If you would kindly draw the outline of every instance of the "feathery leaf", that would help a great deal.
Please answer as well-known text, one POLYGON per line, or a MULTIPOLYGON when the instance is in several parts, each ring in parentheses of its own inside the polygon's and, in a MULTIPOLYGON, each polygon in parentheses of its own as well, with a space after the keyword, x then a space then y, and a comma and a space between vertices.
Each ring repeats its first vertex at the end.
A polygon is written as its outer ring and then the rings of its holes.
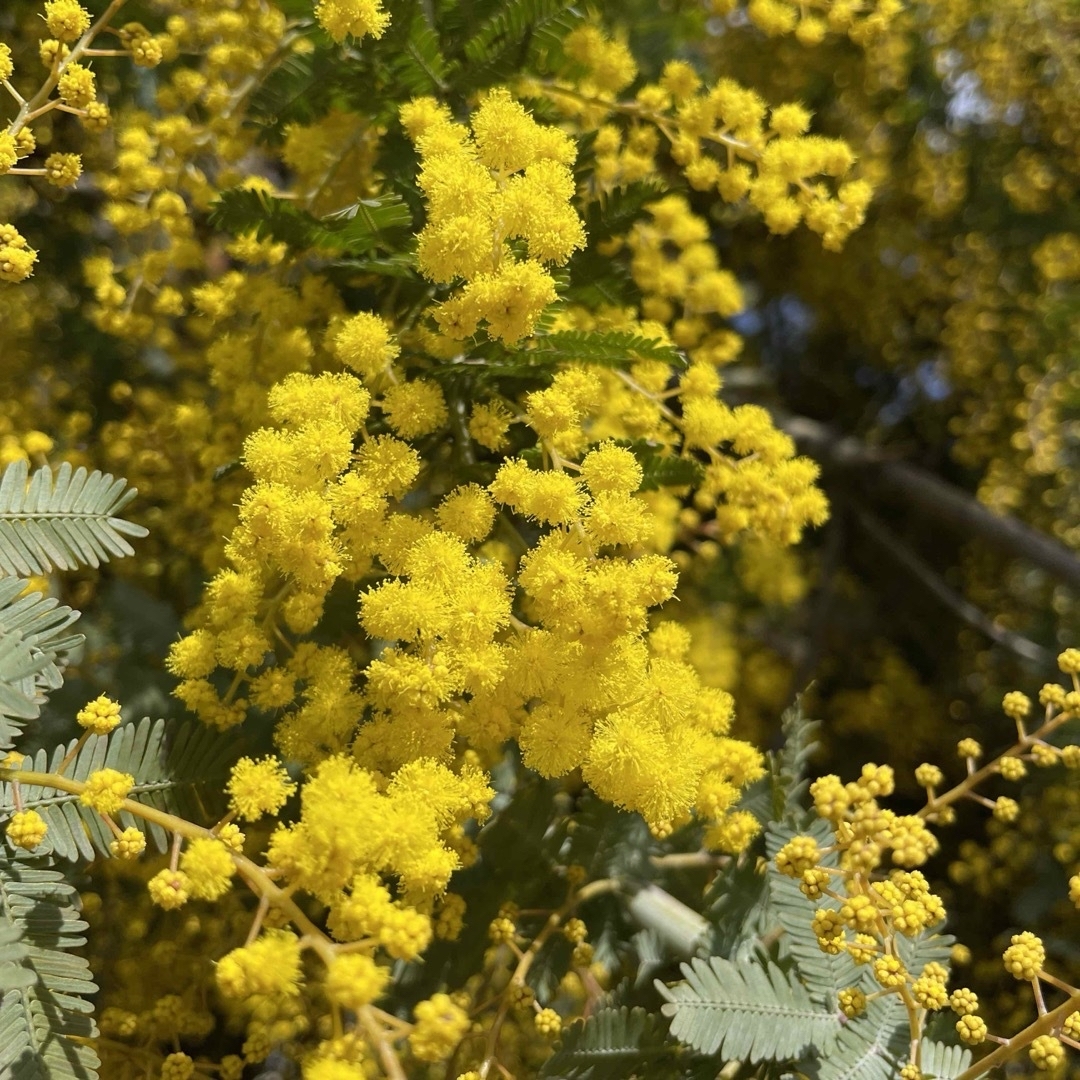
POLYGON ((123 479, 63 463, 54 475, 47 466, 37 470, 28 478, 28 464, 23 459, 8 465, 0 479, 0 576, 43 574, 55 569, 71 570, 80 565, 98 566, 111 558, 135 554, 126 537, 146 537, 147 529, 116 516, 137 493, 123 479))
POLYGON ((539 1075, 547 1080, 620 1080, 657 1059, 671 1054, 674 1048, 667 1036, 666 1025, 662 1018, 643 1009, 623 1007, 619 1009, 604 1009, 595 1013, 583 1022, 575 1022, 564 1034, 559 1048, 542 1066, 539 1075))
POLYGON ((838 1010, 815 1002, 798 979, 767 958, 758 956, 737 964, 717 956, 680 965, 686 981, 669 987, 658 981, 655 986, 668 1003, 662 1006, 662 1013, 672 1019, 670 1034, 702 1054, 720 1054, 725 1060, 780 1061, 796 1059, 810 1047, 828 1051, 840 1028, 838 1010))
POLYGON ((94 1049, 68 1036, 84 1039, 96 1036, 89 996, 96 992, 87 960, 72 951, 85 943, 86 923, 78 916, 76 890, 43 858, 14 857, 0 848, 0 929, 9 949, 17 934, 22 953, 16 977, 0 986, 0 1076, 16 1080, 91 1080, 96 1076, 99 1062, 94 1049))
MULTIPOLYGON (((155 808, 194 820, 207 820, 219 815, 225 797, 220 794, 230 767, 242 749, 234 735, 220 733, 189 720, 179 724, 145 718, 141 722, 122 725, 108 736, 90 736, 64 772, 71 779, 83 781, 93 772, 107 767, 132 775, 136 782, 130 797, 155 808)), ((100 816, 69 793, 21 783, 23 807, 37 810, 49 827, 43 846, 50 845, 53 854, 69 859, 95 859, 95 852, 108 856, 112 834, 100 816)), ((117 816, 120 827, 136 826, 146 832, 160 851, 167 850, 168 836, 162 828, 123 811, 117 816)), ((74 743, 56 747, 51 755, 42 748, 27 767, 40 772, 55 771, 74 743)), ((14 807, 12 784, 0 784, 0 814, 14 807)))

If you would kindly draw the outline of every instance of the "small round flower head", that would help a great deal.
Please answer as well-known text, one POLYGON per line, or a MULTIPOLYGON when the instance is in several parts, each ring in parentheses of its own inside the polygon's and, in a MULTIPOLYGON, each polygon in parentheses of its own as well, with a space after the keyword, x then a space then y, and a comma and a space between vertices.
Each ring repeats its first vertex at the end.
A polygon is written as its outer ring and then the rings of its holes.
POLYGON ((254 820, 267 813, 273 814, 279 810, 296 789, 296 785, 290 781, 284 766, 274 757, 266 757, 258 761, 244 756, 234 765, 226 789, 230 796, 230 805, 233 811, 245 820, 254 820))
POLYGON ((11 50, 7 44, 0 42, 0 81, 9 80, 14 72, 11 50))
POLYGON ((7 826, 6 833, 8 838, 15 846, 30 850, 38 846, 46 836, 47 830, 47 824, 36 810, 22 810, 13 814, 7 826))
POLYGON ((191 884, 186 874, 181 871, 165 869, 152 877, 148 882, 148 890, 152 901, 158 906, 166 910, 174 910, 184 905, 191 896, 191 884))
POLYGON ((555 1039, 560 1034, 562 1026, 561 1016, 551 1008, 546 1008, 535 1014, 534 1023, 536 1030, 547 1039, 555 1039))
POLYGON ((1063 1033, 1074 1040, 1080 1040, 1080 1010, 1070 1014, 1065 1020, 1062 1026, 1063 1033))
MULTIPOLYGON (((20 283, 30 276, 37 258, 36 252, 28 247, 24 238, 12 226, 0 222, 0 282, 20 283)), ((0 144, 0 153, 2 153, 2 144, 0 144)))
POLYGON ((45 20, 50 36, 64 42, 76 41, 90 27, 90 15, 77 0, 45 0, 45 20))
POLYGON ((87 779, 85 788, 79 797, 82 803, 103 814, 114 814, 120 810, 124 801, 134 785, 134 777, 116 770, 106 768, 93 773, 87 779))
POLYGON ((1003 959, 1006 970, 1019 980, 1030 981, 1034 979, 1045 962, 1045 951, 1041 939, 1029 931, 1025 931, 1020 934, 1012 936, 1010 946, 1003 952, 1003 959))
POLYGON ((944 775, 941 769, 936 765, 929 763, 924 763, 916 768, 915 773, 916 782, 922 787, 931 788, 936 787, 944 782, 944 775))
POLYGON ((236 866, 229 850, 221 840, 209 838, 197 838, 189 843, 182 854, 180 862, 181 870, 188 876, 190 896, 197 899, 216 900, 228 892, 231 880, 236 871, 236 866))
POLYGON ((96 80, 92 70, 78 63, 71 63, 66 67, 57 84, 58 93, 65 104, 77 109, 83 109, 96 98, 96 80))
POLYGON ((961 987, 954 990, 949 997, 949 1005, 958 1016, 967 1016, 977 1012, 979 1005, 978 996, 968 988, 961 987))
POLYGON ((380 0, 319 0, 314 11, 318 22, 336 42, 341 43, 347 35, 358 38, 369 35, 377 39, 382 36, 390 22, 390 17, 382 8, 380 0))
POLYGON ((471 437, 484 448, 497 452, 504 449, 508 442, 506 435, 513 418, 507 409, 498 401, 474 404, 469 423, 469 432, 471 437))
POLYGON ((117 727, 120 722, 120 705, 106 696, 102 695, 89 703, 76 714, 76 720, 81 726, 94 735, 106 735, 117 727))
POLYGON ((195 1071, 195 1063, 190 1056, 182 1052, 175 1052, 168 1055, 162 1063, 160 1073, 160 1080, 190 1080, 195 1071))
POLYGON ((1064 1048, 1059 1039, 1052 1035, 1045 1034, 1037 1037, 1033 1040, 1029 1048, 1029 1058, 1039 1071, 1053 1071, 1063 1064, 1065 1057, 1064 1048))
POLYGON ((1076 648, 1069 648, 1058 655, 1058 664, 1060 669, 1063 673, 1071 675, 1076 674, 1080 674, 1080 649, 1076 648))
POLYGON ((6 132, 0 132, 0 176, 6 173, 17 164, 19 157, 14 136, 6 132))
POLYGON ((996 799, 993 808, 993 815, 995 819, 1007 823, 1011 823, 1016 821, 1019 815, 1020 809, 1019 804, 1014 800, 1005 796, 1001 796, 996 799))
POLYGON ((642 482, 642 468, 636 457, 628 450, 611 443, 606 443, 585 456, 581 463, 581 475, 590 491, 594 494, 604 491, 614 491, 628 494, 636 491, 642 482))
POLYGON ((978 759, 983 753, 981 745, 974 738, 964 738, 959 741, 957 745, 957 752, 958 756, 968 759, 978 759))
POLYGON ((376 1000, 382 992, 389 978, 389 969, 378 965, 366 954, 355 953, 336 957, 331 964, 326 978, 325 989, 330 1000, 347 1009, 356 1010, 376 1000))
POLYGON ((985 1041, 987 1034, 987 1025, 982 1018, 974 1014, 970 1014, 961 1017, 956 1023, 955 1028, 961 1040, 968 1045, 978 1045, 985 1041))
POLYGON ((145 834, 135 826, 124 829, 110 844, 109 849, 112 856, 125 860, 132 860, 138 858, 146 848, 145 834))
POLYGON ((363 311, 348 320, 334 336, 333 345, 334 354, 342 363, 347 365, 366 379, 372 380, 379 376, 401 351, 391 340, 389 327, 378 316, 363 311))
POLYGON ((440 529, 452 533, 466 541, 480 541, 490 533, 495 519, 496 509, 490 495, 475 483, 456 488, 443 501, 438 508, 436 516, 440 529))
POLYGON ((409 1037, 409 1045, 415 1057, 421 1061, 436 1062, 447 1059, 470 1027, 469 1015, 445 993, 437 993, 430 998, 417 1004, 414 1009, 416 1023, 409 1037))
POLYGON ((1021 720, 1031 713, 1032 704, 1030 699, 1024 694, 1018 691, 1012 691, 1004 695, 1002 706, 1006 715, 1015 720, 1021 720))
POLYGON ((856 987, 841 989, 838 993, 838 1002, 841 1010, 847 1018, 852 1019, 862 1014, 866 1007, 866 997, 864 992, 856 987))
POLYGON ((109 107, 100 101, 93 101, 87 105, 82 121, 85 127, 89 130, 98 133, 105 131, 109 125, 111 117, 109 107))
POLYGON ((1025 763, 1019 758, 1014 756, 1009 755, 1001 758, 998 765, 998 769, 1001 775, 1005 780, 1012 781, 1017 781, 1023 778, 1027 772, 1025 763))
POLYGON ((44 164, 46 180, 51 184, 58 187, 66 187, 74 185, 82 174, 82 159, 78 154, 68 153, 53 153, 47 158, 44 164))

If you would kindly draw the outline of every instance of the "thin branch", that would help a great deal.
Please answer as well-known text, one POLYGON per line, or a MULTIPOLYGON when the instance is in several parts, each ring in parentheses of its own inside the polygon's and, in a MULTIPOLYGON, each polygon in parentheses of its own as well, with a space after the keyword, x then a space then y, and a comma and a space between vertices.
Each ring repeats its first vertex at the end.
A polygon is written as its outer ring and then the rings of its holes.
POLYGON ((993 513, 968 492, 942 480, 930 471, 906 462, 890 459, 854 437, 841 435, 823 423, 773 409, 773 414, 779 426, 795 439, 802 451, 816 458, 824 467, 861 473, 874 480, 875 489, 887 492, 968 534, 978 537, 1010 554, 1028 560, 1074 588, 1080 589, 1080 558, 1057 540, 1013 517, 993 513))
POLYGON ((1025 637, 998 625, 979 608, 950 587, 939 574, 914 551, 887 528, 880 518, 864 509, 855 507, 853 513, 861 528, 940 601, 962 620, 1013 653, 1044 668, 1053 668, 1055 659, 1049 651, 1025 637))

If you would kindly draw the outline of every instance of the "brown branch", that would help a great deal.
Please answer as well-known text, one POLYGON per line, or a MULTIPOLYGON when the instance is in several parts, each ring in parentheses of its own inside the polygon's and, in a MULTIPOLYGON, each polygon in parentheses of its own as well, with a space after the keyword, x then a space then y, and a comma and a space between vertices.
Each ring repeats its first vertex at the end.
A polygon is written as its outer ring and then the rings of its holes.
POLYGON ((1074 588, 1080 589, 1080 560, 1075 553, 1055 539, 1013 517, 993 513, 969 493, 941 479, 928 470, 906 462, 891 459, 854 437, 841 435, 821 422, 773 409, 773 414, 779 426, 794 438, 800 449, 829 469, 862 473, 874 482, 875 488, 894 496, 963 532, 976 536, 1012 555, 1028 560, 1074 588))

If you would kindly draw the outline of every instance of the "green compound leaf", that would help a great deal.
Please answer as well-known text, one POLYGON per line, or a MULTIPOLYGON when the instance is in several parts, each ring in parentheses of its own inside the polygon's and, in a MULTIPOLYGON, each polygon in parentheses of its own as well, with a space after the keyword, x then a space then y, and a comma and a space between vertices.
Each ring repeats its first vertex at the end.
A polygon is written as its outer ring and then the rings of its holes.
POLYGON ((135 554, 126 537, 142 538, 148 534, 144 527, 119 518, 117 513, 135 497, 136 489, 126 487, 125 480, 80 467, 74 471, 69 463, 63 463, 54 475, 48 467, 36 470, 28 479, 28 464, 22 460, 9 464, 0 479, 0 576, 44 574, 54 569, 71 570, 81 565, 96 567, 112 558, 135 554))
POLYGON ((615 440, 616 444, 624 446, 634 454, 642 468, 642 481, 639 487, 640 491, 656 490, 662 487, 675 487, 696 486, 703 479, 703 469, 700 463, 692 458, 676 456, 667 448, 642 439, 634 440, 615 440))
POLYGON ((895 1080, 908 1058, 910 1031, 906 1011, 897 994, 869 1002, 865 1013, 841 1027, 834 1046, 806 1071, 815 1080, 895 1080))
POLYGON ((360 201, 334 215, 318 218, 300 209, 287 199, 276 198, 263 191, 234 187, 222 193, 210 210, 210 224, 233 235, 255 234, 258 239, 274 239, 299 250, 311 248, 347 254, 361 254, 388 243, 392 232, 411 226, 412 216, 401 196, 391 193, 360 201))
POLYGON ((626 331, 591 332, 587 331, 563 331, 532 339, 526 354, 544 362, 576 362, 616 368, 628 367, 640 360, 659 360, 681 370, 687 366, 682 353, 673 346, 626 331))
POLYGON ((22 595, 28 582, 18 578, 0 579, 0 750, 10 750, 23 727, 23 721, 37 719, 45 694, 60 687, 63 677, 55 662, 58 657, 81 644, 83 637, 65 632, 80 617, 78 612, 38 593, 22 595))
POLYGON ((737 964, 723 958, 697 959, 680 966, 686 981, 669 987, 658 981, 655 986, 668 1003, 662 1006, 663 1014, 671 1018, 671 1035, 700 1053, 749 1062, 795 1060, 812 1048, 826 1053, 836 1040, 840 1026, 838 1009, 815 1002, 796 976, 765 957, 756 956, 737 964))
POLYGON ((456 89, 467 89, 509 80, 524 70, 542 68, 541 58, 560 52, 562 39, 581 21, 581 15, 574 5, 575 0, 507 0, 464 42, 464 52, 468 62, 455 82, 456 89))
POLYGON ((10 1080, 94 1080, 100 1062, 95 1051, 81 1041, 96 1036, 91 997, 97 990, 87 960, 73 951, 85 944, 86 923, 78 916, 76 891, 46 859, 11 856, 10 851, 0 848, 0 960, 0 1050, 0 1076, 10 1080))
MULTIPOLYGON (((225 800, 221 792, 230 769, 242 749, 234 735, 225 734, 190 721, 178 723, 146 718, 137 723, 120 725, 110 736, 90 736, 64 772, 70 779, 84 781, 91 773, 107 767, 136 777, 131 799, 190 820, 210 820, 219 816, 225 800)), ((112 834, 98 813, 80 803, 78 796, 50 788, 20 784, 23 808, 37 810, 49 827, 42 849, 69 860, 94 859, 96 853, 108 855, 112 834)), ((115 820, 123 828, 135 826, 147 833, 159 851, 168 850, 168 834, 160 827, 122 810, 115 820)), ((40 772, 56 772, 74 742, 48 751, 40 749, 28 767, 40 772)), ((0 784, 0 814, 15 808, 11 783, 0 784)))
POLYGON ((972 1053, 970 1048, 959 1045, 949 1045, 924 1039, 921 1046, 920 1067, 924 1075, 932 1080, 952 1080, 966 1070, 971 1063, 972 1053))
POLYGON ((575 1022, 563 1035, 560 1047, 542 1066, 539 1075, 546 1080, 620 1080, 631 1075, 646 1075, 650 1064, 673 1053, 674 1048, 667 1036, 667 1025, 661 1017, 642 1008, 629 1009, 625 1006, 619 1009, 602 1009, 583 1022, 575 1022))
MULTIPOLYGON (((766 851, 769 862, 769 902, 773 915, 785 931, 783 941, 796 965, 797 971, 814 999, 830 1007, 834 1007, 839 989, 857 985, 866 974, 867 968, 860 971, 846 951, 833 955, 821 951, 812 927, 812 922, 816 908, 837 908, 838 902, 826 896, 812 903, 802 894, 794 880, 776 871, 774 859, 777 851, 795 835, 808 835, 813 837, 821 848, 828 847, 834 839, 828 822, 818 818, 809 828, 799 831, 775 825, 769 826, 766 833, 766 851)), ((823 858, 823 865, 834 866, 837 856, 833 853, 823 858)))
POLYGON ((670 189, 658 180, 636 181, 607 193, 587 205, 584 212, 585 229, 591 245, 625 233, 634 223, 645 215, 649 204, 670 193, 670 189))

